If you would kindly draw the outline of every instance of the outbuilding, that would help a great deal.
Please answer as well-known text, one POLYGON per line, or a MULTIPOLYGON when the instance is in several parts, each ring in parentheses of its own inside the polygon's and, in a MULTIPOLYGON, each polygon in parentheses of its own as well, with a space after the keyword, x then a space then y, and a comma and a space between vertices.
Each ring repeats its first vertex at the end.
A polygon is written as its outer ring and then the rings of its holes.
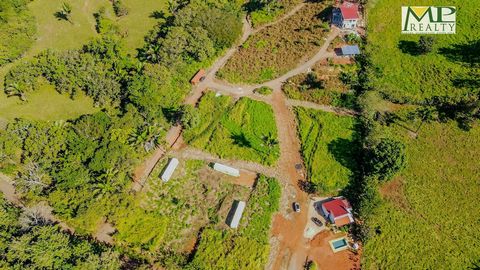
POLYGON ((237 228, 239 224, 245 208, 246 204, 244 201, 234 201, 232 205, 232 207, 229 214, 227 218, 227 224, 232 228, 237 228))
POLYGON ((161 176, 162 181, 165 182, 169 181, 179 163, 178 159, 174 158, 173 158, 171 159, 170 159, 161 176))
POLYGON ((358 46, 359 45, 347 45, 342 47, 341 48, 341 55, 344 56, 355 56, 360 54, 360 50, 358 46))
POLYGON ((206 73, 204 69, 200 69, 193 77, 190 82, 191 82, 191 84, 195 85, 199 83, 205 79, 206 73))
POLYGON ((240 175, 240 171, 237 169, 233 168, 229 166, 218 163, 214 163, 213 168, 214 170, 230 175, 235 177, 239 177, 240 175))

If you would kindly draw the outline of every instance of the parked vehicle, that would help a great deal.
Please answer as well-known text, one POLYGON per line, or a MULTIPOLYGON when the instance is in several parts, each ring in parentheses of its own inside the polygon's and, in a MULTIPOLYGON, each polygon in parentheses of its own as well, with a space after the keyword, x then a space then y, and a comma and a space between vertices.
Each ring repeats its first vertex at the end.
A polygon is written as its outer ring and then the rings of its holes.
POLYGON ((296 202, 294 202, 293 205, 293 210, 296 212, 300 212, 300 205, 296 202))
POLYGON ((323 224, 318 218, 314 217, 313 216, 311 220, 313 221, 313 224, 314 222, 317 226, 322 227, 323 225, 323 224))

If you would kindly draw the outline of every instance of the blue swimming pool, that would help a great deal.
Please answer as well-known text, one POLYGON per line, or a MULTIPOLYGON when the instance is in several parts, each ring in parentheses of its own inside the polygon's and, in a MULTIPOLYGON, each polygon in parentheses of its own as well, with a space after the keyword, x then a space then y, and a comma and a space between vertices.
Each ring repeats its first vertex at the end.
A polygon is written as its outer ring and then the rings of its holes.
POLYGON ((348 249, 348 243, 346 238, 344 237, 343 237, 329 241, 329 243, 333 252, 335 253, 343 250, 348 249))
POLYGON ((347 242, 345 238, 341 238, 341 239, 336 240, 332 242, 332 245, 334 249, 339 249, 344 247, 348 245, 347 242))

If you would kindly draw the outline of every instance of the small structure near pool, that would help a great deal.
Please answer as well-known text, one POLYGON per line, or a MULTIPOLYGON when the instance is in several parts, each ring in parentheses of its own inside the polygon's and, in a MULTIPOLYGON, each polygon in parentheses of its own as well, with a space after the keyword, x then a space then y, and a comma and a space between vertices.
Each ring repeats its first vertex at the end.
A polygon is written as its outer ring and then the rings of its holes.
POLYGON ((173 158, 171 159, 170 159, 161 176, 162 181, 165 182, 169 181, 179 163, 178 159, 174 158, 173 158))
POLYGON ((227 218, 227 224, 232 228, 237 228, 240 222, 240 220, 243 214, 246 204, 244 201, 234 201, 232 205, 232 207, 229 214, 227 218))
POLYGON ((240 175, 240 171, 237 169, 233 168, 229 166, 218 163, 214 163, 213 165, 213 169, 220 172, 236 177, 239 177, 240 175))

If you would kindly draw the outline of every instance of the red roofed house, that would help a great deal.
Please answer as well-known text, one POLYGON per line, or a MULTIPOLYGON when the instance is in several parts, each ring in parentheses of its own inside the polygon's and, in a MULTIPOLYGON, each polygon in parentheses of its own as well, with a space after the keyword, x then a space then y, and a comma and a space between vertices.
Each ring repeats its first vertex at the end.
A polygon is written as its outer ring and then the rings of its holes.
POLYGON ((352 209, 349 203, 345 198, 341 197, 337 197, 329 201, 322 204, 322 210, 325 216, 330 222, 338 227, 340 227, 354 222, 353 216, 351 212, 352 209))
POLYGON ((355 3, 347 2, 343 2, 340 6, 333 9, 332 22, 334 24, 341 28, 348 29, 352 29, 356 28, 359 20, 360 19, 359 14, 359 5, 355 3))

